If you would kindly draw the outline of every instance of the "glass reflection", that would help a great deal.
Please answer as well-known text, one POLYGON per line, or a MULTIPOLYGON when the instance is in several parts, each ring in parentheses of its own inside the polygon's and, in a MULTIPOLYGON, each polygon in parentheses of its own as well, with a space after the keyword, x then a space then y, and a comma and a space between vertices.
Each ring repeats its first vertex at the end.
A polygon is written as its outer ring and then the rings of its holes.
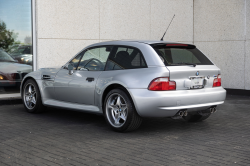
POLYGON ((19 93, 20 89, 19 89, 21 81, 26 74, 32 71, 33 59, 32 46, 32 42, 31 5, 31 0, 0 0, 0 94, 13 93, 19 93))

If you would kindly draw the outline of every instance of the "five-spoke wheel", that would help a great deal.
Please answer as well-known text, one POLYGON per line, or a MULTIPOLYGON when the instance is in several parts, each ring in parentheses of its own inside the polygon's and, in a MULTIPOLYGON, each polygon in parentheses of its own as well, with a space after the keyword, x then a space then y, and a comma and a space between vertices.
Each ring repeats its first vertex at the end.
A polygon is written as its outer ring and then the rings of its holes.
POLYGON ((36 91, 34 85, 33 85, 31 83, 27 84, 24 88, 23 96, 24 100, 24 103, 28 109, 33 109, 35 107, 36 103, 36 97, 37 99, 36 94, 37 96, 36 91))
POLYGON ((40 92, 38 87, 35 81, 31 79, 27 79, 22 87, 22 98, 24 105, 24 106, 28 112, 32 113, 36 113, 41 112, 45 110, 45 106, 42 103, 40 92))
POLYGON ((120 127, 126 122, 127 116, 127 105, 124 99, 120 94, 115 93, 111 95, 110 95, 107 101, 106 107, 106 111, 108 116, 107 117, 111 125, 113 125, 115 127, 120 127))
POLYGON ((104 112, 106 120, 110 127, 116 131, 124 132, 125 131, 131 131, 137 129, 140 125, 142 121, 142 119, 137 113, 131 99, 127 93, 121 89, 112 89, 107 95, 105 101, 105 108, 104 112))

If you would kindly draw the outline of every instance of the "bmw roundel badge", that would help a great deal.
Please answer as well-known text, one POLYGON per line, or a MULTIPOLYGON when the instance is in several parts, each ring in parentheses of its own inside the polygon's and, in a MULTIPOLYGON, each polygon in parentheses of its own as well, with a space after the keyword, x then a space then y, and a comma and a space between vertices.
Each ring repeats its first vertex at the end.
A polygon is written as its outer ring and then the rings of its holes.
POLYGON ((197 77, 199 75, 199 71, 197 71, 196 74, 197 77))

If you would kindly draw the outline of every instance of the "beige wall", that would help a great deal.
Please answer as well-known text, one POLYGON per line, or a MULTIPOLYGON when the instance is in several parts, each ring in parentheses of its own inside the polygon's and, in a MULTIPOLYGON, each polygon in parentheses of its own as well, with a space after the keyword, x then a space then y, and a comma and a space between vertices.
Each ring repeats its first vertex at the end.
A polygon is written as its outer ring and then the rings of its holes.
POLYGON ((246 26, 246 21, 250 19, 250 15, 249 0, 194 0, 194 44, 202 50, 206 55, 210 57, 213 62, 221 69, 222 75, 223 87, 227 88, 242 89, 250 89, 250 74, 247 69, 250 69, 250 56, 248 52, 247 56, 247 51, 249 52, 250 47, 246 47, 248 42, 246 32, 250 30, 249 22, 246 26), (248 5, 248 10, 246 7, 246 2, 248 5))
POLYGON ((37 62, 38 68, 65 64, 69 59, 86 46, 93 43, 109 40, 132 39, 144 39, 159 40, 163 34, 174 14, 176 15, 164 39, 167 40, 188 43, 193 43, 199 47, 203 52, 211 58, 222 71, 223 82, 223 86, 227 88, 244 89, 250 89, 250 75, 247 70, 250 70, 250 0, 150 0, 36 0, 37 24, 37 62))

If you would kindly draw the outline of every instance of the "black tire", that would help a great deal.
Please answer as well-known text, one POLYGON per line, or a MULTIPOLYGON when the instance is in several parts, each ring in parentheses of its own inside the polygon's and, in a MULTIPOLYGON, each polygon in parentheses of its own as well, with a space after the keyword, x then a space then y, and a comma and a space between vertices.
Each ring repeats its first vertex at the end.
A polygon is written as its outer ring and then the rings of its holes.
POLYGON ((115 131, 122 132, 126 132, 136 130, 141 125, 142 121, 142 119, 138 114, 135 108, 132 100, 128 94, 122 90, 120 89, 112 89, 107 95, 104 102, 104 106, 103 108, 104 114, 106 121, 111 128, 115 131), (126 120, 122 126, 114 126, 114 123, 113 125, 110 118, 110 114, 113 112, 111 110, 107 109, 107 101, 113 96, 117 95, 118 94, 126 104, 126 111, 127 113, 126 120))
POLYGON ((204 120, 208 118, 211 114, 212 113, 206 112, 208 113, 204 113, 202 114, 198 112, 194 112, 194 113, 191 112, 190 114, 189 112, 187 116, 183 116, 183 119, 187 121, 188 122, 199 122, 204 120))
POLYGON ((42 112, 46 110, 46 108, 42 103, 40 91, 36 82, 32 79, 28 79, 24 84, 22 88, 22 98, 23 104, 25 108, 28 111, 26 112, 33 113, 38 113, 42 112), (36 94, 32 96, 35 96, 36 100, 36 104, 33 103, 33 107, 29 108, 29 106, 27 104, 25 97, 26 91, 25 91, 28 86, 32 85, 34 89, 32 90, 35 90, 36 94))

